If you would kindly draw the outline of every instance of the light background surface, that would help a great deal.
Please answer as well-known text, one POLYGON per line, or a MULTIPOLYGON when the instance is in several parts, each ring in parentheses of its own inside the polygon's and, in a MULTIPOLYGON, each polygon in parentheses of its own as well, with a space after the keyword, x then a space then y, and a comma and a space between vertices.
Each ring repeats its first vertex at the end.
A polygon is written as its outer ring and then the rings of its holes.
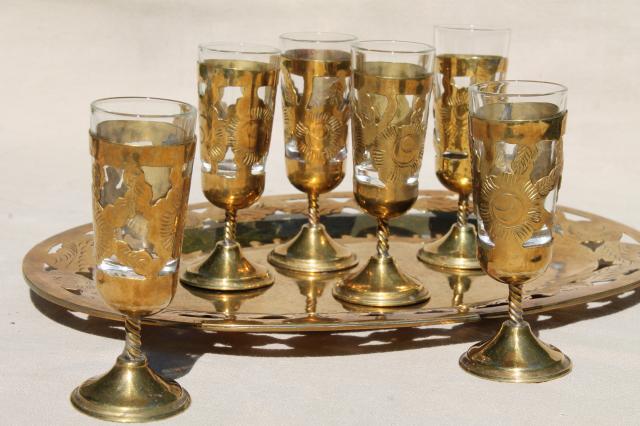
MULTIPOLYGON (((569 86, 569 118, 565 144, 565 167, 560 202, 640 228, 640 209, 637 129, 640 86, 636 71, 640 65, 640 3, 634 0, 607 1, 366 1, 180 1, 102 0, 18 1, 0 0, 0 282, 1 286, 0 357, 3 373, 0 388, 0 424, 85 424, 90 420, 76 413, 67 402, 68 393, 83 380, 108 368, 122 347, 121 333, 103 321, 86 321, 38 301, 50 319, 36 310, 20 274, 21 257, 33 244, 59 231, 90 221, 90 163, 87 133, 90 101, 98 97, 131 95, 158 96, 196 103, 196 46, 204 41, 244 41, 276 45, 281 32, 311 30, 350 32, 364 39, 397 39, 432 42, 433 24, 460 23, 512 27, 508 77, 555 81, 569 86)), ((177 331, 145 333, 146 347, 157 366, 174 372, 194 398, 192 409, 168 423, 187 424, 325 424, 524 423, 640 423, 637 395, 640 391, 640 310, 638 293, 609 306, 566 310, 539 324, 543 338, 560 346, 575 362, 575 372, 560 381, 533 386, 490 383, 467 376, 457 367, 457 357, 474 341, 490 336, 497 323, 442 329, 303 336, 198 336, 177 331), (431 337, 443 333, 448 339, 431 337)), ((268 165, 266 194, 294 193, 284 171, 281 113, 277 111, 268 165)), ((430 131, 420 183, 423 188, 437 188, 430 131)), ((196 170, 190 201, 203 201, 196 170)), ((338 189, 351 190, 350 175, 338 189)))

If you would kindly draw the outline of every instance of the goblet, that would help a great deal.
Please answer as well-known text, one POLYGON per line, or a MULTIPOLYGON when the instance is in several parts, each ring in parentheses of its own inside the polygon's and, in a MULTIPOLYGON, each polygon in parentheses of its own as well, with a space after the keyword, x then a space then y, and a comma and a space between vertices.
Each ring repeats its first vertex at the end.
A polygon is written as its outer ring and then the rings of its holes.
POLYGON ((347 154, 346 140, 350 115, 348 98, 351 60, 349 50, 350 43, 357 39, 347 34, 309 32, 284 34, 280 36, 283 51, 281 71, 283 101, 285 160, 289 180, 298 189, 308 194, 308 224, 303 225, 298 234, 289 241, 275 248, 268 256, 268 261, 279 268, 305 272, 324 272, 348 269, 357 264, 357 258, 344 247, 333 240, 320 222, 318 199, 319 195, 330 191, 340 184, 344 177, 347 154))
POLYGON ((562 141, 565 128, 567 91, 565 87, 554 83, 527 81, 499 81, 473 85, 470 90, 473 186, 476 213, 478 217, 478 254, 483 270, 494 279, 509 285, 509 318, 494 337, 469 349, 460 359, 461 368, 481 377, 499 381, 516 382, 541 382, 559 377, 571 371, 571 361, 558 349, 541 341, 533 334, 529 325, 523 318, 523 285, 539 277, 547 268, 551 260, 552 252, 554 215, 563 166, 562 141))
POLYGON ((125 316, 126 343, 124 352, 119 356, 114 367, 106 374, 87 381, 73 391, 71 401, 80 411, 105 420, 128 422, 148 421, 167 417, 188 408, 190 397, 178 384, 164 379, 151 370, 141 349, 141 318, 161 311, 169 304, 175 294, 195 146, 194 130, 196 115, 195 108, 182 102, 150 98, 111 98, 98 100, 91 104, 91 153, 93 157, 93 208, 95 269, 94 280, 103 299, 113 308, 125 316))
POLYGON ((474 226, 468 222, 469 198, 472 191, 472 179, 469 140, 469 132, 468 87, 473 84, 505 79, 510 30, 504 29, 481 28, 473 26, 436 26, 435 31, 436 52, 434 110, 435 119, 434 140, 436 155, 436 174, 441 183, 448 189, 457 193, 459 198, 457 221, 443 237, 425 245, 418 253, 418 258, 424 262, 439 267, 461 269, 480 269, 476 251, 476 232, 474 226))
POLYGON ((211 255, 202 262, 189 267, 180 278, 183 283, 201 288, 223 291, 247 290, 268 286, 273 283, 273 277, 264 266, 252 264, 243 255, 236 237, 237 210, 248 207, 260 198, 265 186, 265 164, 270 142, 279 63, 279 50, 266 46, 244 44, 214 43, 199 46, 199 85, 202 173, 203 192, 208 200, 216 206, 225 209, 224 239, 216 244, 211 255))
POLYGON ((400 306, 414 304, 428 299, 429 293, 419 281, 401 272, 389 252, 389 219, 399 216, 411 208, 418 196, 418 174, 422 160, 428 113, 428 105, 432 81, 433 47, 421 43, 394 41, 367 41, 354 44, 352 48, 352 60, 354 72, 352 83, 352 111, 354 171, 354 193, 357 203, 368 213, 377 218, 377 255, 373 256, 362 270, 338 283, 334 289, 334 297, 349 303, 381 307, 400 306))

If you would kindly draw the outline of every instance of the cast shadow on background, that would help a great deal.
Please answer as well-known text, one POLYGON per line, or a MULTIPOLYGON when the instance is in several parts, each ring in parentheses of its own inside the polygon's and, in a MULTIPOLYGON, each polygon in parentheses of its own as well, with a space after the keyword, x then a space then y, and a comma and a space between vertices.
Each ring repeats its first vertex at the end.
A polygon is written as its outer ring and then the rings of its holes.
MULTIPOLYGON (((278 334, 223 332, 206 332, 195 329, 144 325, 143 330, 143 349, 148 355, 152 368, 169 378, 175 379, 186 375, 201 356, 208 353, 235 356, 270 357, 310 357, 354 355, 429 348, 453 344, 470 344, 492 337, 503 319, 486 319, 481 321, 462 324, 350 332, 319 332, 278 334)), ((618 312, 640 303, 640 289, 634 289, 621 294, 597 301, 536 315, 527 315, 526 319, 530 322, 534 330, 552 329, 587 320, 595 319, 618 312)), ((103 319, 72 312, 45 300, 31 291, 31 300, 35 307, 48 318, 62 325, 90 334, 115 339, 124 339, 123 323, 116 321, 103 319)))

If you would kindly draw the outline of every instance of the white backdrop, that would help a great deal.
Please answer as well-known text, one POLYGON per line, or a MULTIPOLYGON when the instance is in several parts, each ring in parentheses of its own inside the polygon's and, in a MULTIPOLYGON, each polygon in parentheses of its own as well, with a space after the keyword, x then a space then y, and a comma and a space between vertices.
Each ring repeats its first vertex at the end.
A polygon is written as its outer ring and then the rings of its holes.
MULTIPOLYGON (((16 420, 42 422, 50 409, 55 423, 81 421, 66 404, 66 393, 83 378, 99 372, 112 362, 122 342, 89 335, 53 323, 34 310, 20 275, 20 259, 31 245, 58 231, 90 221, 90 158, 88 152, 89 101, 99 97, 132 95, 159 96, 196 103, 196 59, 198 43, 209 41, 242 41, 276 45, 281 32, 309 30, 349 32, 362 38, 396 39, 432 42, 434 24, 474 23, 478 25, 507 26, 513 28, 508 77, 555 81, 569 86, 569 118, 565 144, 565 168, 560 202, 640 228, 638 116, 640 54, 640 2, 635 0, 603 1, 514 0, 506 1, 397 0, 251 1, 0 0, 0 248, 0 269, 2 313, 0 348, 3 365, 17 365, 2 377, 0 404, 11 406, 16 420), (30 410, 28 402, 44 401, 47 410, 30 410), (56 373, 67 364, 64 376, 56 373)), ((308 369, 312 363, 333 371, 323 392, 337 392, 348 400, 350 393, 336 391, 332 385, 349 386, 343 372, 350 371, 372 388, 396 389, 405 395, 442 386, 456 402, 459 390, 447 385, 452 377, 477 393, 465 393, 467 402, 482 393, 507 396, 524 388, 506 388, 466 378, 456 367, 456 357, 468 344, 418 351, 296 361, 210 356, 182 380, 198 398, 224 398, 213 405, 221 419, 234 423, 316 423, 364 420, 389 423, 402 419, 414 424, 429 418, 430 412, 390 398, 384 390, 384 413, 378 412, 374 389, 346 405, 327 396, 328 409, 308 418, 321 404, 312 386, 295 389, 302 393, 285 398, 264 382, 275 379, 260 372, 273 368, 287 384, 299 379, 290 368, 308 369), (232 372, 249 368, 252 374, 237 373, 251 385, 231 387, 240 393, 249 391, 264 407, 245 413, 231 395, 222 395, 206 386, 226 380, 238 384, 232 372), (425 368, 423 382, 397 365, 425 368), (427 351, 432 358, 427 364, 417 361, 427 351), (405 390, 394 378, 414 388, 405 390), (366 373, 381 374, 376 381, 366 373)), ((640 341, 635 324, 640 318, 638 307, 597 320, 572 324, 545 334, 575 358, 578 369, 562 383, 525 388, 521 408, 529 401, 554 405, 553 414, 539 413, 528 420, 570 422, 584 419, 607 421, 606 411, 622 415, 639 414, 631 395, 637 395, 640 341), (627 388, 611 388, 606 362, 620 363, 612 380, 628 382, 627 388), (599 342, 593 342, 593 327, 600 327, 599 342), (575 390, 586 405, 570 397, 575 390), (613 360, 603 345, 618 353, 613 360), (595 396, 595 388, 607 395, 595 396), (566 343, 572 336, 580 342, 566 343)), ((295 192, 284 174, 281 114, 278 107, 267 169, 267 194, 295 192)), ((482 404, 469 407, 467 412, 446 409, 447 392, 423 396, 425 405, 440 401, 434 412, 440 421, 495 421, 496 411, 482 411, 482 404)), ((437 188, 430 131, 420 183, 424 188, 437 188)), ((196 405, 183 421, 206 421, 207 405, 196 405)), ((191 201, 203 201, 196 169, 191 201)), ((339 188, 351 190, 350 175, 339 188)), ((508 414, 516 416, 523 411, 506 409, 508 414)), ((506 408, 496 402, 493 410, 506 408)), ((3 405, 0 418, 8 414, 3 405)))

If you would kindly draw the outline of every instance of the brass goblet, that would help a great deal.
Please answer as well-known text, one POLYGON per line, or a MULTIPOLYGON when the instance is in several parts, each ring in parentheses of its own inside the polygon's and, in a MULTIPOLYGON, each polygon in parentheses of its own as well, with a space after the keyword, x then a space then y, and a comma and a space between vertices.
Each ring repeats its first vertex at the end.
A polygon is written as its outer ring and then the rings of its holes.
POLYGON ((94 101, 91 106, 91 153, 93 157, 93 206, 95 270, 94 278, 101 296, 113 308, 125 316, 126 343, 124 352, 119 356, 115 365, 108 373, 88 380, 72 392, 71 401, 76 408, 92 416, 111 421, 136 422, 155 420, 170 416, 187 408, 191 398, 178 384, 164 379, 151 370, 141 349, 141 318, 161 311, 170 303, 176 291, 183 233, 195 146, 194 130, 196 115, 195 108, 182 102, 149 98, 111 98, 94 101))
POLYGON ((429 293, 418 280, 401 272, 389 252, 389 219, 399 216, 411 208, 418 196, 418 174, 422 160, 432 80, 433 47, 420 43, 393 41, 367 41, 354 44, 352 48, 353 69, 352 90, 354 177, 354 196, 361 208, 377 218, 377 255, 370 258, 368 264, 357 273, 339 282, 334 289, 334 297, 349 303, 381 307, 400 306, 414 304, 428 299, 429 293))
POLYGON ((260 198, 265 186, 265 164, 270 142, 279 63, 279 50, 266 46, 239 44, 213 43, 200 46, 199 67, 199 86, 202 171, 202 186, 206 198, 216 206, 225 209, 225 227, 223 240, 218 242, 210 256, 201 263, 190 266, 181 277, 182 283, 201 288, 223 291, 234 291, 254 289, 271 285, 274 279, 264 266, 252 264, 244 257, 236 237, 237 210, 248 207, 260 198))
POLYGON ((554 215, 563 166, 562 141, 565 128, 567 88, 553 83, 527 81, 497 81, 471 86, 471 122, 473 182, 476 213, 478 217, 478 243, 479 257, 483 270, 494 279, 509 285, 509 318, 494 337, 469 349, 460 359, 460 364, 466 371, 487 379, 510 382, 542 382, 562 376, 571 370, 571 361, 560 350, 539 340, 523 317, 523 285, 541 276, 551 262, 552 252, 554 215))
POLYGON ((281 73, 282 85, 286 168, 290 181, 296 188, 308 194, 308 224, 303 225, 299 233, 289 241, 275 248, 268 256, 269 262, 279 268, 312 273, 335 271, 351 268, 357 264, 357 258, 343 246, 334 241, 320 222, 318 195, 331 191, 344 179, 347 154, 346 142, 349 118, 348 83, 351 73, 350 43, 356 40, 353 35, 311 32, 307 33, 288 33, 280 36, 283 49, 281 73))
POLYGON ((435 117, 434 142, 436 154, 436 174, 441 183, 448 189, 459 195, 457 221, 442 238, 426 244, 418 253, 418 258, 423 262, 440 267, 460 269, 481 269, 477 258, 476 231, 473 225, 468 223, 469 197, 472 191, 472 180, 468 122, 469 118, 468 101, 468 87, 473 84, 504 79, 507 67, 507 54, 509 42, 510 30, 504 29, 481 28, 473 26, 437 26, 435 30, 436 56, 434 93, 434 113, 435 117))

